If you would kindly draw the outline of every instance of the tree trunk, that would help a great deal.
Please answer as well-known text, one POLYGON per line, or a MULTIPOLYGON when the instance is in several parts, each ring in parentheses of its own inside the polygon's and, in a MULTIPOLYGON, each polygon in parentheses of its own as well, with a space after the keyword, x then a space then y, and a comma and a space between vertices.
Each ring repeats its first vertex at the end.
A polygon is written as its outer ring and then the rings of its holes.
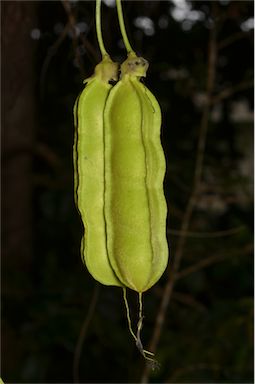
MULTIPOLYGON (((32 283, 29 274, 32 264, 32 154, 35 125, 34 70, 34 52, 35 44, 30 35, 32 30, 36 25, 36 3, 29 1, 5 1, 1 3, 2 13, 2 35, 1 39, 2 47, 2 100, 1 104, 2 112, 2 173, 1 177, 2 185, 1 213, 2 223, 1 231, 2 239, 2 292, 9 307, 28 299, 32 291, 32 283)), ((18 336, 19 328, 10 325, 8 306, 5 310, 5 320, 3 324, 3 352, 4 359, 3 370, 10 375, 12 362, 19 360, 22 346, 18 336)), ((22 325, 22 314, 17 313, 17 321, 22 325)), ((5 379, 11 380, 11 376, 5 379)))

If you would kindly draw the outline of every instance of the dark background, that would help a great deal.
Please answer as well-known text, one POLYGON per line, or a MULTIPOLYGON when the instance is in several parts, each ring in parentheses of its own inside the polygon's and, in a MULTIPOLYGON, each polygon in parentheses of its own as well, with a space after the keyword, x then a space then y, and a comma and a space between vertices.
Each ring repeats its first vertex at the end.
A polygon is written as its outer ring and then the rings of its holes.
MULTIPOLYGON (((171 280, 176 253, 181 253, 180 274, 171 293, 156 353, 162 367, 149 375, 151 382, 228 383, 253 381, 253 178, 253 1, 179 1, 125 1, 123 6, 131 43, 137 52, 151 62, 145 82, 159 100, 163 113, 162 140, 167 162, 165 193, 169 210, 167 231, 170 248, 169 269, 155 286, 146 293, 144 299, 145 318, 142 339, 147 346, 155 330, 155 323, 170 272, 171 280), (197 160, 196 151, 201 129, 206 141, 202 171, 188 223, 188 230, 182 247, 183 236, 180 230, 187 220, 187 206, 194 191, 193 180, 197 160)), ((82 328, 85 334, 82 351, 76 363, 76 382, 78 364, 80 382, 140 382, 142 375, 147 381, 143 361, 129 333, 120 289, 96 284, 82 264, 79 252, 82 226, 73 202, 73 176, 72 159, 73 125, 72 109, 76 97, 82 88, 82 80, 91 75, 100 57, 95 34, 94 14, 95 2, 87 1, 26 1, 1 1, 2 51, 2 344, 2 379, 8 383, 73 383, 74 355, 82 328)), ((102 6, 104 39, 107 48, 114 59, 121 62, 126 59, 117 22, 116 9, 109 0, 102 6)), ((132 292, 128 294, 133 322, 137 319, 137 296, 132 292)))

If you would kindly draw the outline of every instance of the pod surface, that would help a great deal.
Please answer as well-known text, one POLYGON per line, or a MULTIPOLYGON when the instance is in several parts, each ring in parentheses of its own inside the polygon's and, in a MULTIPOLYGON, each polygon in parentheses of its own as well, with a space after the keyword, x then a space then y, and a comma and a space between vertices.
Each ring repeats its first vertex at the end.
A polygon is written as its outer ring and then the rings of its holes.
POLYGON ((78 98, 75 104, 74 111, 75 126, 74 145, 74 176, 75 201, 81 216, 85 229, 85 233, 81 243, 81 251, 83 260, 86 265, 89 272, 96 280, 106 285, 114 285, 121 286, 120 282, 116 276, 110 264, 108 257, 106 243, 106 228, 104 212, 104 131, 103 114, 107 97, 112 86, 108 82, 101 79, 96 76, 91 78, 78 98))
POLYGON ((142 133, 143 137, 146 163, 146 181, 148 200, 150 215, 151 239, 153 254, 151 273, 147 289, 154 285, 161 276, 167 266, 168 258, 168 244, 166 238, 166 229, 167 207, 164 194, 163 184, 166 168, 164 153, 161 144, 160 136, 161 118, 161 113, 159 105, 156 99, 146 86, 136 79, 132 80, 132 82, 139 96, 143 112, 142 133))
MULTIPOLYGON (((156 282, 165 270, 168 258, 168 248, 166 238, 166 205, 163 190, 163 181, 165 170, 165 162, 160 140, 161 113, 157 101, 145 86, 141 84, 135 70, 131 75, 124 75, 118 83, 111 91, 106 103, 105 114, 105 214, 106 218, 108 256, 113 269, 121 282, 126 286, 139 292, 146 291, 156 282)), ((130 61, 123 66, 131 66, 130 61)))

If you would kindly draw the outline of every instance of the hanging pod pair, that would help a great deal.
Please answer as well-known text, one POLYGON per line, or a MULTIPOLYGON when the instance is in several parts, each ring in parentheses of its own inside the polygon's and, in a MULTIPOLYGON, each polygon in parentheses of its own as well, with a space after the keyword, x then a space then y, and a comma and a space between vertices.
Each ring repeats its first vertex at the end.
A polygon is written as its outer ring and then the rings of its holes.
POLYGON ((145 77, 149 62, 135 54, 130 45, 125 30, 120 0, 116 0, 121 31, 128 55, 121 67, 120 79, 113 87, 110 81, 118 79, 118 65, 111 60, 104 47, 101 32, 100 0, 96 2, 96 15, 97 35, 103 59, 96 67, 93 76, 85 81, 86 85, 76 101, 74 109, 75 128, 74 149, 74 167, 75 201, 83 222, 85 231, 81 245, 82 258, 88 270, 95 279, 103 284, 123 287, 130 330, 142 354, 149 360, 147 351, 143 350, 140 338, 140 332, 142 325, 142 294, 157 282, 166 268, 168 257, 168 247, 166 237, 166 221, 167 209, 163 189, 163 182, 165 171, 165 161, 160 139, 161 111, 157 101, 150 91, 140 81, 141 77, 145 77), (140 305, 138 326, 136 337, 132 330, 126 296, 126 287, 138 292, 140 305))

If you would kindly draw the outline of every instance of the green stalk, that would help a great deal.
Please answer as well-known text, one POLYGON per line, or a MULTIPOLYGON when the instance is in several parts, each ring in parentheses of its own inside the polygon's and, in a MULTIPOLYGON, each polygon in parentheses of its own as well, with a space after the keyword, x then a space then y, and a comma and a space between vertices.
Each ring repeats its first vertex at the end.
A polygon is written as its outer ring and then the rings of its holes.
POLYGON ((105 48, 102 36, 101 17, 101 0, 96 0, 96 28, 97 38, 98 42, 102 57, 108 56, 108 54, 105 48))
POLYGON ((124 44, 128 54, 134 52, 132 48, 128 39, 125 26, 122 9, 121 0, 116 0, 117 9, 118 15, 119 24, 124 44))

